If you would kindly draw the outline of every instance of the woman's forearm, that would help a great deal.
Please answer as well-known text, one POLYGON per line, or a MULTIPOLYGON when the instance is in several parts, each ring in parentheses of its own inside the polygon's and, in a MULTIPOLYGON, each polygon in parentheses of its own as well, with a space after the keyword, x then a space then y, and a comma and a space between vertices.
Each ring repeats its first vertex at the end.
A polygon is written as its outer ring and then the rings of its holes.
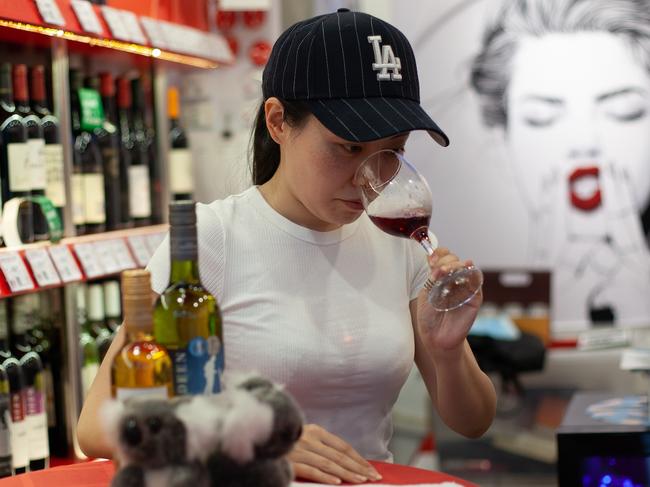
POLYGON ((434 364, 436 377, 435 386, 435 397, 437 409, 440 416, 447 425, 455 431, 467 437, 476 438, 485 433, 491 424, 496 410, 496 392, 490 379, 479 367, 466 340, 460 349, 449 351, 426 350, 434 364))

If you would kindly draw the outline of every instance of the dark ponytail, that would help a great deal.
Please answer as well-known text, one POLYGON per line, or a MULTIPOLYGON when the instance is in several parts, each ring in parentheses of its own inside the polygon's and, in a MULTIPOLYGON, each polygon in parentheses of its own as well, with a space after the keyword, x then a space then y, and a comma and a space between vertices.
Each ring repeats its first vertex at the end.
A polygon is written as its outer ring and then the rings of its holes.
MULTIPOLYGON (((267 128, 265 115, 264 100, 259 107, 255 121, 253 125, 252 139, 252 165, 251 169, 252 173, 253 184, 260 185, 270 180, 278 168, 280 160, 280 147, 271 137, 267 128)), ((305 121, 310 113, 308 106, 304 101, 296 100, 280 100, 284 107, 284 119, 291 127, 300 127, 305 121)))

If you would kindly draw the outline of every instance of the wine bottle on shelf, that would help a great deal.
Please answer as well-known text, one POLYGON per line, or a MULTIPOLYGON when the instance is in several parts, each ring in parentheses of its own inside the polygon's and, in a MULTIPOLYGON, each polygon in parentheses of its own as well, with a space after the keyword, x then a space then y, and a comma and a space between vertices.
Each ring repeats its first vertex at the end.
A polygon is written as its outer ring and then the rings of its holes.
POLYGON ((151 224, 151 209, 150 188, 149 167, 147 150, 143 143, 143 136, 136 131, 132 109, 132 99, 129 81, 125 78, 118 78, 117 82, 119 119, 119 124, 122 142, 129 151, 131 155, 129 171, 129 206, 132 218, 136 227, 151 224))
POLYGON ((129 207, 129 170, 131 163, 131 154, 125 145, 121 135, 123 135, 119 127, 119 121, 116 96, 115 83, 114 79, 111 73, 103 72, 100 75, 100 89, 104 111, 107 122, 116 127, 119 143, 119 184, 117 185, 119 189, 119 202, 120 228, 130 228, 133 224, 129 207))
POLYGON ((12 351, 20 363, 24 378, 25 420, 27 424, 28 435, 29 471, 41 470, 49 467, 49 447, 46 408, 46 391, 44 387, 44 376, 41 358, 31 347, 28 340, 28 331, 35 326, 39 311, 38 293, 17 296, 12 300, 13 308, 13 316, 11 321, 12 343, 12 351))
MULTIPOLYGON (((26 198, 30 196, 31 190, 31 182, 27 168, 27 163, 29 151, 27 141, 27 128, 21 115, 17 112, 13 97, 12 66, 8 63, 1 63, 0 68, 0 139, 2 143, 0 147, 0 173, 1 197, 3 209, 10 199, 18 197, 26 198)), ((18 233, 22 242, 32 242, 34 238, 32 205, 26 204, 21 204, 18 211, 18 233)))
MULTIPOLYGON (((102 120, 93 131, 101 151, 104 181, 105 206, 106 220, 106 230, 113 230, 122 228, 120 175, 120 140, 117 126, 107 119, 103 106, 103 100, 100 104, 102 108, 101 115, 102 120)), ((87 76, 85 80, 85 87, 96 92, 99 96, 101 89, 99 76, 87 76)))
POLYGON ((120 291, 119 282, 115 280, 109 280, 104 283, 104 296, 105 302, 106 324, 108 328, 113 334, 117 332, 122 322, 122 316, 120 291))
POLYGON ((79 326, 79 343, 81 378, 81 392, 82 400, 85 398, 99 369, 99 352, 89 324, 86 305, 86 299, 87 285, 79 284, 76 290, 76 301, 77 319, 79 326))
POLYGON ((145 395, 165 398, 173 396, 172 363, 167 351, 154 340, 152 333, 153 329, 151 303, 152 292, 149 272, 145 270, 131 270, 122 272, 124 324, 127 335, 127 343, 116 356, 112 365, 111 377, 112 381, 112 396, 118 399, 124 399, 134 396, 145 395))
MULTIPOLYGON (((45 144, 43 131, 40 118, 31 108, 29 100, 27 68, 26 64, 15 64, 13 68, 14 99, 16 110, 22 117, 27 129, 27 144, 28 148, 27 163, 24 169, 30 182, 30 192, 32 196, 45 196, 46 174, 43 153, 45 144)), ((37 205, 32 204, 34 240, 39 241, 49 240, 49 232, 47 221, 37 205)))
POLYGON ((43 65, 36 65, 30 70, 31 105, 32 111, 38 115, 40 119, 45 143, 43 150, 46 183, 45 194, 52 202, 63 225, 63 210, 66 204, 66 198, 64 176, 63 149, 60 139, 59 130, 59 121, 51 112, 48 103, 45 86, 45 75, 43 65))
POLYGON ((50 451, 52 456, 63 458, 68 456, 70 443, 68 439, 66 401, 70 399, 65 396, 65 374, 63 342, 64 317, 62 288, 43 290, 39 293, 40 303, 40 326, 32 330, 32 347, 41 357, 43 363, 46 394, 46 406, 50 451))
POLYGON ((10 391, 9 380, 3 366, 0 364, 0 478, 12 476, 12 460, 11 437, 11 412, 10 391))
POLYGON ((27 472, 29 461, 29 454, 28 431, 25 409, 26 410, 23 372, 19 361, 11 352, 9 347, 7 301, 0 299, 0 362, 6 373, 9 381, 11 420, 10 432, 12 451, 12 470, 15 475, 27 472))
POLYGON ((78 233, 85 234, 104 232, 106 219, 104 184, 101 150, 95 136, 92 132, 98 125, 97 117, 93 117, 93 107, 96 103, 92 95, 87 92, 83 91, 83 76, 79 70, 70 70, 72 132, 74 137, 73 156, 73 179, 72 183, 73 197, 73 216, 78 233))
POLYGON ((189 148, 187 137, 180 121, 180 107, 179 94, 176 87, 170 87, 168 90, 168 115, 170 126, 169 138, 170 142, 169 169, 169 183, 172 200, 191 200, 193 197, 194 187, 193 164, 191 152, 189 148))
POLYGON ((174 363, 174 386, 176 395, 191 395, 209 393, 218 393, 221 389, 221 381, 224 368, 224 356, 222 322, 220 311, 214 298, 201 284, 198 268, 198 255, 195 204, 190 201, 170 203, 171 277, 169 287, 158 297, 154 311, 154 326, 156 340, 167 348, 174 363))
POLYGON ((112 334, 105 325, 104 290, 102 283, 94 283, 88 285, 88 325, 93 335, 99 355, 99 363, 103 361, 105 355, 109 348, 113 338, 112 334))

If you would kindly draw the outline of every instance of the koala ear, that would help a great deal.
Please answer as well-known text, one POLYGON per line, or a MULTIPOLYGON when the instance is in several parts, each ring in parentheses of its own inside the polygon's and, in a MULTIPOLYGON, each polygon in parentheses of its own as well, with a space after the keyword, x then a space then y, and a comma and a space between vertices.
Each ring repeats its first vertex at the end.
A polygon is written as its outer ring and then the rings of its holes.
POLYGON ((235 389, 250 379, 260 377, 260 374, 253 370, 248 372, 234 371, 230 371, 226 370, 223 375, 223 381, 225 390, 235 389))
POLYGON ((254 396, 247 392, 238 390, 232 390, 227 393, 232 402, 225 417, 222 434, 222 449, 230 458, 241 464, 247 463, 255 458, 255 446, 260 445, 267 441, 272 433, 273 425, 273 410, 267 405, 259 402, 254 396))
POLYGON ((186 454, 189 461, 198 460, 204 462, 211 453, 215 451, 219 443, 221 424, 223 422, 224 410, 217 396, 195 396, 189 401, 181 403, 175 410, 175 414, 184 425, 186 430, 186 454))
POLYGON ((121 419, 125 409, 124 405, 121 401, 114 399, 109 399, 101 406, 100 413, 101 422, 105 432, 108 445, 115 451, 119 445, 119 435, 120 419, 121 419))

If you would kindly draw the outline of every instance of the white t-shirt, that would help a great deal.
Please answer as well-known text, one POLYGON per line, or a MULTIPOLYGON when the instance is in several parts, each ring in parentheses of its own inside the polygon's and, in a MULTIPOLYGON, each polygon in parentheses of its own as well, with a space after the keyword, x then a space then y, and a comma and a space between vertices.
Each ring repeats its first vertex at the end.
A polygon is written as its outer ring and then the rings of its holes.
MULTIPOLYGON (((416 242, 388 235, 376 228, 364 213, 359 219, 334 231, 319 232, 297 225, 276 212, 265 200, 255 186, 238 195, 197 206, 199 266, 202 283, 217 298, 223 317, 226 371, 256 371, 285 386, 302 408, 307 423, 316 423, 347 441, 366 458, 388 461, 393 459, 387 448, 392 433, 391 410, 413 365, 414 343, 409 304, 417 295, 428 275, 426 255, 416 242)), ((154 291, 161 293, 169 282, 169 241, 167 237, 149 263, 154 291)))

